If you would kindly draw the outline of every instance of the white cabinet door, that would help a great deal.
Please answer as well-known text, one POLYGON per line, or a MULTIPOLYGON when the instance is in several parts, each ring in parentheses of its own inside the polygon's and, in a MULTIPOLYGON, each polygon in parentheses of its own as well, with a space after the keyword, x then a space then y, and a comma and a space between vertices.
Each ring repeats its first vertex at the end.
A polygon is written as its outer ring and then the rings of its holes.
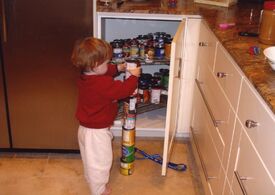
MULTIPOLYGON (((233 180, 233 186, 235 186, 237 181, 244 194, 251 195, 275 195, 275 187, 269 173, 266 169, 266 167, 262 162, 260 157, 257 152, 254 148, 246 133, 243 131, 241 138, 235 171, 234 170, 236 180, 233 180)), ((233 187, 234 192, 236 188, 233 187)))
POLYGON ((171 52, 170 67, 169 80, 168 93, 167 110, 165 132, 164 145, 163 154, 162 175, 165 176, 167 168, 167 163, 169 159, 170 153, 177 128, 178 114, 179 103, 181 82, 180 81, 181 70, 183 61, 182 62, 183 52, 184 39, 185 29, 185 19, 180 24, 178 30, 175 35, 171 47, 171 52))

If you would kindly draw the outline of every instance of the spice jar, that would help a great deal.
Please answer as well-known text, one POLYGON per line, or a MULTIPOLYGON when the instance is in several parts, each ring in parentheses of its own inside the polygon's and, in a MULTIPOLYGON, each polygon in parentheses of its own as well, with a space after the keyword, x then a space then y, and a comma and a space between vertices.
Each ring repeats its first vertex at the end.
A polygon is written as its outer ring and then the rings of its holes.
POLYGON ((264 9, 262 12, 259 36, 260 43, 261 42, 265 44, 271 44, 269 45, 275 44, 275 1, 265 1, 264 4, 264 9))

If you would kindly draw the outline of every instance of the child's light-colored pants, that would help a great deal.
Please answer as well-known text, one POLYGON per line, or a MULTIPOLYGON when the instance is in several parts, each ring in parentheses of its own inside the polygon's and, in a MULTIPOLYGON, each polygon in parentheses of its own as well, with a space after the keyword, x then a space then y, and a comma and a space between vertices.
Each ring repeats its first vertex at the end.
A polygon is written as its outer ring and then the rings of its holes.
POLYGON ((113 136, 109 129, 110 128, 99 129, 95 129, 87 128, 79 125, 78 134, 78 138, 81 156, 83 162, 84 170, 84 174, 87 181, 89 185, 92 195, 100 195, 104 192, 106 185, 109 181, 110 169, 112 165, 113 156, 112 149, 112 140, 113 136))

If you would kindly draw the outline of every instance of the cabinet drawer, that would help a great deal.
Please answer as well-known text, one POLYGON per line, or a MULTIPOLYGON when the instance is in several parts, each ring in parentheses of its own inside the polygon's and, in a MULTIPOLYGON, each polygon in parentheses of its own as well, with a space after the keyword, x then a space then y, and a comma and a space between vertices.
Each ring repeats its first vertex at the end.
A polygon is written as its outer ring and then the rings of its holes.
POLYGON ((204 66, 206 65, 209 66, 213 71, 215 53, 216 51, 216 45, 218 41, 212 32, 207 26, 204 22, 202 22, 200 28, 199 42, 198 57, 198 65, 200 66, 204 66))
POLYGON ((229 117, 230 107, 229 103, 214 77, 213 73, 207 66, 203 66, 199 68, 198 80, 209 105, 210 106, 213 113, 215 119, 219 122, 227 122, 229 117))
POLYGON ((211 132, 217 129, 213 125, 211 118, 200 94, 199 88, 195 87, 194 112, 193 110, 192 130, 193 138, 200 158, 202 169, 203 169, 205 178, 208 184, 206 187, 209 188, 212 193, 217 195, 221 194, 222 190, 221 186, 224 180, 224 174, 222 173, 222 169, 221 164, 217 150, 212 138, 211 132))
MULTIPOLYGON (((222 161, 224 149, 224 140, 223 142, 222 136, 218 128, 217 128, 220 123, 220 119, 224 119, 220 117, 218 118, 218 111, 220 104, 219 106, 219 101, 217 104, 213 105, 214 102, 212 98, 211 91, 211 87, 209 90, 209 86, 204 82, 201 82, 197 80, 197 83, 196 81, 199 91, 200 89, 200 94, 202 98, 204 101, 205 113, 206 111, 209 116, 210 120, 209 121, 209 125, 213 125, 211 126, 213 127, 209 128, 209 132, 217 150, 219 157, 222 161)), ((221 111, 221 116, 227 117, 225 116, 229 113, 225 113, 221 111)), ((206 69, 208 69, 207 66, 206 69)))
POLYGON ((240 73, 235 66, 228 56, 226 52, 220 44, 218 44, 214 72, 216 78, 222 88, 226 94, 228 99, 232 105, 235 111, 237 106, 240 90, 241 85, 242 77, 240 73))
POLYGON ((233 181, 233 186, 236 186, 236 180, 244 193, 244 194, 253 195, 261 195, 259 194, 268 195, 275 195, 275 187, 264 166, 260 160, 260 158, 257 154, 252 145, 245 132, 243 132, 241 138, 237 159, 238 159, 237 165, 235 171, 235 178, 233 181))
POLYGON ((244 194, 236 177, 233 178, 232 189, 232 195, 244 195, 244 194))
POLYGON ((227 179, 226 178, 225 185, 223 192, 223 195, 232 195, 231 187, 227 179))
POLYGON ((240 104, 238 114, 238 116, 247 133, 253 144, 256 148, 271 174, 275 181, 275 157, 274 153, 275 143, 275 118, 273 113, 268 109, 263 101, 259 96, 254 90, 256 89, 251 88, 246 80, 245 81, 242 87, 240 100, 240 104), (251 124, 255 122, 255 125, 251 124))
POLYGON ((229 163, 228 164, 227 173, 227 177, 230 184, 232 183, 232 180, 234 176, 234 170, 237 157, 239 142, 240 144, 240 139, 242 130, 242 126, 239 120, 237 118, 235 127, 234 132, 234 134, 231 147, 229 163))
MULTIPOLYGON (((202 92, 205 96, 206 101, 210 108, 210 110, 213 114, 213 120, 217 122, 216 128, 217 132, 213 133, 213 139, 217 140, 220 139, 220 144, 219 141, 215 141, 217 144, 217 148, 223 147, 224 152, 222 161, 225 169, 227 166, 230 147, 235 120, 236 117, 234 112, 221 88, 216 80, 214 75, 212 71, 206 66, 199 68, 198 80, 201 86, 202 92)), ((219 153, 220 155, 220 150, 219 153)))

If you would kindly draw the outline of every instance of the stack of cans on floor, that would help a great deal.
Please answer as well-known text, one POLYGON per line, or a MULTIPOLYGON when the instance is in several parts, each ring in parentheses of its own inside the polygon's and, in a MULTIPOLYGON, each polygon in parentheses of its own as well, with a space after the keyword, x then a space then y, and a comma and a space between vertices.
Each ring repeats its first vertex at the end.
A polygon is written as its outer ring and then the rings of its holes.
MULTIPOLYGON (((121 149, 122 153, 121 160, 120 173, 123 175, 130 175, 132 174, 134 170, 135 150, 136 120, 136 115, 137 93, 137 89, 132 95, 124 100, 123 104, 124 116, 124 120, 122 128, 122 147, 121 149)), ((136 61, 126 61, 127 65, 127 68, 134 68, 139 66, 139 63, 136 61)), ((126 74, 125 78, 127 79, 128 75, 126 70, 126 74)))

